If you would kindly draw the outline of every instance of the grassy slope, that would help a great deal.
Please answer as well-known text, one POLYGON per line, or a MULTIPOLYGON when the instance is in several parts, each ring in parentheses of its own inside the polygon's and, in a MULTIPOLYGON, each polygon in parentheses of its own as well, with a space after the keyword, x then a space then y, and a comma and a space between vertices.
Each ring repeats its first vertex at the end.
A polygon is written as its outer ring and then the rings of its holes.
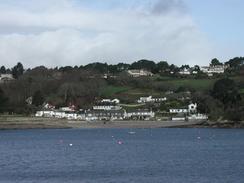
POLYGON ((193 79, 180 79, 176 80, 170 80, 163 82, 169 85, 172 85, 174 88, 178 88, 183 86, 184 87, 188 87, 193 89, 202 91, 203 90, 209 90, 213 85, 215 81, 216 80, 204 79, 197 79, 199 80, 193 79))
MULTIPOLYGON (((167 86, 169 86, 169 90, 173 88, 173 89, 177 89, 180 87, 187 87, 193 89, 197 91, 203 91, 210 90, 218 79, 176 79, 168 77, 161 77, 159 82, 158 78, 160 78, 159 77, 155 78, 152 78, 152 83, 157 84, 161 84, 167 86)), ((162 91, 152 90, 154 89, 133 88, 129 86, 108 86, 103 89, 102 94, 103 97, 117 97, 119 98, 128 97, 132 99, 138 99, 138 97, 151 95, 154 96, 160 96, 164 93, 162 91)), ((238 82, 240 78, 238 77, 234 77, 236 78, 231 78, 238 82)), ((239 91, 244 94, 244 89, 243 89, 239 91)))

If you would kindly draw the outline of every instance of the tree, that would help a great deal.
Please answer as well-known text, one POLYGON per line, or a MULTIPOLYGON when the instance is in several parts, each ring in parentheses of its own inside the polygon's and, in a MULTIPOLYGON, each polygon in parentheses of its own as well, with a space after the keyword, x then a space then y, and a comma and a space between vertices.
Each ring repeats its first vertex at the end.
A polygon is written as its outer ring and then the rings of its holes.
POLYGON ((236 57, 232 59, 231 59, 227 62, 225 63, 228 65, 232 68, 237 68, 243 65, 244 63, 244 57, 236 57))
POLYGON ((6 74, 6 70, 5 66, 2 66, 0 69, 0 73, 2 74, 6 74))
POLYGON ((212 94, 213 97, 221 101, 225 106, 230 105, 228 104, 234 105, 239 101, 241 100, 241 97, 238 91, 237 85, 236 84, 233 80, 226 78, 224 79, 223 79, 216 81, 213 87, 212 94))
POLYGON ((198 104, 197 108, 198 112, 205 114, 208 114, 210 119, 213 120, 217 120, 222 118, 224 114, 224 108, 223 103, 216 99, 215 99, 211 96, 202 92, 196 92, 195 94, 194 92, 193 98, 192 96, 193 102, 198 104))
POLYGON ((5 94, 1 88, 0 89, 0 112, 4 112, 8 99, 7 98, 5 95, 5 94))
POLYGON ((97 71, 101 73, 107 73, 108 71, 108 64, 106 63, 94 62, 96 63, 92 63, 85 66, 84 68, 88 70, 93 70, 97 71))
POLYGON ((44 102, 44 98, 42 92, 39 90, 35 92, 33 96, 32 104, 36 106, 41 106, 44 102))
POLYGON ((199 72, 200 71, 200 67, 197 65, 195 65, 193 69, 194 71, 198 71, 199 72))
POLYGON ((169 69, 169 65, 166 61, 162 61, 158 63, 157 64, 157 70, 160 72, 165 72, 169 69))
POLYGON ((216 58, 215 58, 211 60, 211 66, 222 65, 224 65, 216 58))
POLYGON ((153 72, 155 72, 157 67, 156 66, 155 62, 143 59, 144 60, 140 60, 131 64, 130 69, 143 69, 153 72))
POLYGON ((14 78, 17 79, 22 75, 23 75, 24 71, 24 67, 23 66, 19 61, 16 66, 13 67, 12 72, 14 78))

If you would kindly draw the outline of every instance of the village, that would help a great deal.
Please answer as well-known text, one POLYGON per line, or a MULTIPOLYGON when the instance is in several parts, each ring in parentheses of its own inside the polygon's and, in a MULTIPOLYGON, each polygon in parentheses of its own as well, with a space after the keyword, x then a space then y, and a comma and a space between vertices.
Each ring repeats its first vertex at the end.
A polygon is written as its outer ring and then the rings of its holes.
POLYGON ((177 66, 163 61, 158 63, 146 60, 140 60, 131 64, 120 63, 116 65, 109 65, 105 63, 93 63, 83 66, 52 68, 47 68, 42 66, 31 69, 24 69, 23 65, 19 63, 12 69, 0 67, 0 83, 2 87, 3 101, 5 105, 1 112, 7 115, 21 115, 34 116, 38 118, 44 118, 65 119, 79 121, 165 121, 169 122, 180 121, 184 122, 191 121, 208 121, 225 118, 222 108, 216 113, 215 109, 218 107, 220 99, 211 93, 213 87, 217 82, 226 77, 233 79, 237 82, 240 93, 242 90, 239 78, 240 73, 234 70, 235 63, 240 60, 242 64, 242 58, 235 58, 223 64, 214 58, 208 66, 200 66, 196 65, 192 67, 188 65, 177 66))
MULTIPOLYGON (((141 120, 150 121, 166 121, 164 120, 171 121, 186 121, 199 120, 203 121, 208 119, 207 115, 198 113, 197 110, 197 103, 191 103, 187 106, 179 108, 171 108, 167 111, 164 111, 165 116, 159 115, 159 113, 149 108, 143 108, 131 110, 132 109, 127 109, 127 110, 123 108, 124 104, 120 104, 120 99, 103 99, 95 103, 97 104, 90 109, 85 110, 81 109, 77 109, 74 105, 68 107, 64 107, 57 109, 53 105, 47 104, 44 105, 43 110, 37 111, 35 115, 36 117, 55 118, 72 120, 89 121, 111 121, 134 120, 143 121, 141 120)), ((167 101, 167 97, 161 98, 154 98, 151 96, 147 97, 142 97, 136 102, 142 106, 146 106, 146 104, 157 105, 166 101, 167 101)))
MULTIPOLYGON (((94 106, 90 109, 77 109, 73 104, 68 107, 62 107, 58 109, 54 106, 47 103, 43 105, 43 110, 37 111, 35 115, 37 117, 56 118, 73 120, 88 121, 116 121, 129 120, 162 121, 201 121, 208 120, 208 115, 199 113, 197 109, 198 104, 190 102, 190 97, 187 97, 188 103, 187 105, 176 108, 169 108, 165 111, 153 110, 153 106, 158 106, 168 100, 167 97, 155 98, 151 96, 140 97, 136 102, 140 106, 143 108, 130 109, 126 109, 123 107, 130 104, 121 104, 119 99, 101 99, 100 101, 96 101, 94 106), (146 107, 150 103, 150 108, 146 107)), ((182 75, 195 75, 201 72, 205 73, 207 76, 211 77, 215 74, 223 74, 228 67, 227 65, 212 65, 208 66, 205 66, 198 68, 195 67, 189 68, 184 67, 177 72, 177 74, 182 75)), ((142 69, 132 69, 127 71, 128 75, 132 77, 149 77, 154 76, 152 72, 142 69)), ((168 91, 168 94, 173 94, 173 91, 168 91)), ((175 74, 172 70, 169 74, 175 74)), ((104 79, 108 77, 108 75, 104 75, 104 79)), ((185 100, 184 97, 179 99, 181 100, 185 100)))

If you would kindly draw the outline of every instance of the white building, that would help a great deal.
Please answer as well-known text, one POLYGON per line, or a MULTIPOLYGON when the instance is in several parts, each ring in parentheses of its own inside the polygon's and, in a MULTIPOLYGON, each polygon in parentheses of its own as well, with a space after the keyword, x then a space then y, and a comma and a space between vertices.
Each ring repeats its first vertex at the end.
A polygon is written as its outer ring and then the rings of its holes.
POLYGON ((173 114, 179 114, 184 113, 182 114, 191 113, 196 113, 197 111, 197 104, 192 104, 194 103, 190 104, 189 103, 188 107, 184 108, 179 108, 169 109, 169 112, 173 114))
POLYGON ((0 74, 0 83, 2 83, 14 80, 14 78, 12 74, 0 74))
POLYGON ((169 112, 172 113, 176 114, 177 112, 177 114, 180 113, 188 113, 188 109, 184 108, 178 108, 176 109, 169 109, 169 112))
POLYGON ((113 100, 109 99, 103 99, 102 98, 101 103, 112 103, 119 104, 120 102, 120 100, 118 99, 111 99, 113 100))
POLYGON ((50 109, 54 110, 55 108, 55 106, 48 103, 45 103, 43 107, 45 108, 43 109, 50 109))
POLYGON ((209 74, 207 75, 212 76, 214 74, 223 74, 228 67, 227 65, 218 65, 212 66, 213 65, 209 66, 204 66, 199 69, 204 73, 209 74))
POLYGON ((172 121, 185 121, 187 119, 185 117, 181 116, 174 116, 176 117, 172 117, 172 121))
POLYGON ((73 104, 72 106, 66 107, 62 107, 59 109, 60 111, 69 112, 74 112, 75 111, 75 107, 73 104))
POLYGON ((192 114, 194 115, 190 115, 188 118, 188 120, 207 120, 208 118, 208 116, 204 114, 192 114))
POLYGON ((140 99, 136 102, 141 103, 145 103, 156 102, 160 102, 158 103, 162 102, 167 101, 167 98, 166 97, 162 98, 154 98, 151 96, 147 97, 140 97, 140 99))
POLYGON ((62 119, 66 117, 66 116, 64 111, 55 111, 55 118, 57 118, 62 119))
POLYGON ((152 76, 154 75, 150 72, 142 69, 140 70, 129 70, 127 71, 130 76, 135 77, 148 76, 152 76))
POLYGON ((85 112, 85 119, 88 121, 107 120, 105 121, 110 120, 123 120, 125 116, 125 110, 89 110, 85 112))
POLYGON ((120 101, 119 99, 115 99, 111 100, 112 99, 102 99, 101 101, 96 103, 97 104, 93 106, 93 110, 120 110, 121 108, 121 107, 117 105, 121 102, 120 101))
POLYGON ((37 117, 47 117, 48 118, 55 117, 55 111, 50 111, 48 110, 44 111, 46 110, 42 111, 37 111, 35 115, 37 117))
POLYGON ((197 111, 197 104, 195 103, 196 104, 191 103, 193 104, 188 105, 188 112, 191 113, 196 113, 197 111))
POLYGON ((135 119, 148 120, 155 117, 155 113, 153 111, 145 110, 133 110, 135 111, 130 111, 125 113, 125 118, 130 119, 135 119))
POLYGON ((191 73, 190 69, 185 68, 181 70, 180 70, 179 74, 184 75, 190 75, 191 73))

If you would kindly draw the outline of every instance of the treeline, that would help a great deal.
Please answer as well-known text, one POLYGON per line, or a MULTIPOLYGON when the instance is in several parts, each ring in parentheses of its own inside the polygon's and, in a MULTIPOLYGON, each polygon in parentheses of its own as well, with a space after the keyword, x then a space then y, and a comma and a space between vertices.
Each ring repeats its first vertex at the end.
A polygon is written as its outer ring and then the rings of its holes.
POLYGON ((243 97, 240 92, 240 86, 241 84, 243 88, 244 81, 243 80, 238 83, 231 79, 227 78, 222 78, 224 79, 217 80, 211 90, 206 92, 195 92, 193 96, 193 100, 198 103, 198 108, 199 112, 206 114, 208 114, 211 120, 217 120, 222 121, 224 120, 235 121, 235 122, 244 120, 244 101, 243 97))
MULTIPOLYGON (((185 68, 188 69, 192 69, 196 71, 200 71, 200 66, 196 65, 192 67, 189 65, 185 65, 179 66, 172 64, 170 64, 166 61, 155 62, 153 61, 143 59, 132 63, 132 64, 121 63, 115 64, 110 64, 97 62, 88 64, 84 66, 83 65, 79 66, 73 66, 75 67, 69 66, 52 68, 51 70, 53 70, 63 72, 68 72, 74 70, 85 70, 94 71, 98 73, 107 74, 116 74, 120 73, 129 69, 143 69, 149 71, 150 71, 155 74, 162 73, 168 73, 172 72, 176 73, 185 68)), ((216 58, 212 59, 210 63, 210 65, 222 65, 224 64, 230 66, 230 69, 227 71, 232 73, 242 71, 244 67, 244 57, 236 57, 224 63, 222 63, 216 58)), ((6 68, 3 65, 0 69, 0 73, 4 74, 9 73, 13 74, 14 77, 17 78, 25 72, 23 71, 29 71, 33 69, 24 69, 23 65, 21 63, 17 63, 17 65, 10 69, 11 68, 6 68)))

